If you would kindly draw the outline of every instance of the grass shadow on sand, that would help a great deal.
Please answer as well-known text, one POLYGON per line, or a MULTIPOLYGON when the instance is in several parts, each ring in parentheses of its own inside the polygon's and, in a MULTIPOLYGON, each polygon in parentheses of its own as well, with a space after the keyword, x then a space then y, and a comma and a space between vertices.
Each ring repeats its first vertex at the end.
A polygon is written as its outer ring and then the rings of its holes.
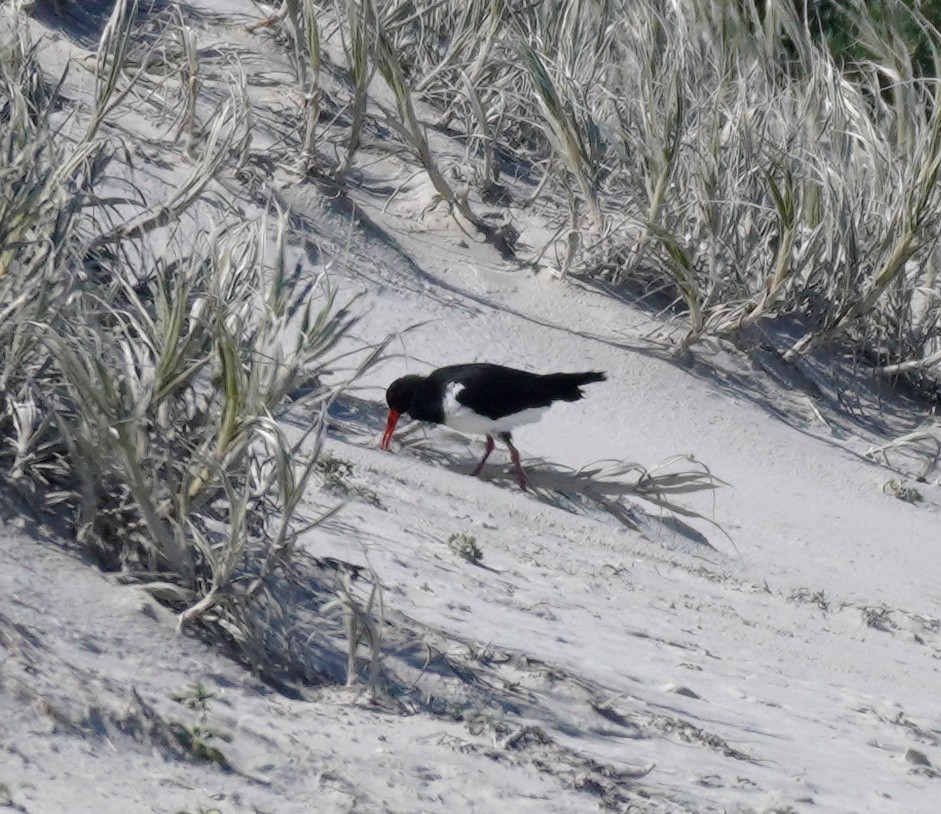
MULTIPOLYGON (((98 42, 115 6, 114 0, 34 0, 30 15, 49 29, 58 31, 74 42, 87 47, 92 47, 98 42)), ((139 0, 137 20, 142 22, 166 11, 170 5, 166 0, 139 0)))

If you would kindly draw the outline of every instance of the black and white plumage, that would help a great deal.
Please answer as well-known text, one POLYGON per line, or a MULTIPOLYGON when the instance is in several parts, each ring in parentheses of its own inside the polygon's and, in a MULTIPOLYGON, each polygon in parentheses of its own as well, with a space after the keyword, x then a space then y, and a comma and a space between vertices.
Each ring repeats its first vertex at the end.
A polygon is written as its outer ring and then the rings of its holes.
POLYGON ((603 372, 553 373, 542 375, 484 362, 443 367, 426 376, 409 375, 396 380, 387 388, 386 399, 389 409, 388 423, 379 445, 387 450, 399 417, 404 414, 421 421, 444 425, 464 433, 485 435, 487 439, 485 454, 472 474, 478 475, 494 447, 494 436, 499 436, 509 449, 521 488, 525 489, 528 484, 510 434, 516 427, 535 422, 556 401, 576 401, 583 397, 582 385, 606 380, 603 372))

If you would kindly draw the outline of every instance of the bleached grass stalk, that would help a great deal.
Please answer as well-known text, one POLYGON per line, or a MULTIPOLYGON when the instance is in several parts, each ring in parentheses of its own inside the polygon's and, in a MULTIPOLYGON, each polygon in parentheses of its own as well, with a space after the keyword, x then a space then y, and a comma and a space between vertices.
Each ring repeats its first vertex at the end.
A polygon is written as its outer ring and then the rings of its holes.
POLYGON ((378 699, 380 690, 379 673, 381 653, 382 631, 384 620, 382 590, 378 580, 373 580, 369 595, 365 602, 358 598, 353 588, 349 574, 345 573, 339 586, 337 598, 323 605, 320 612, 325 615, 339 609, 344 616, 348 647, 347 658, 347 686, 355 686, 358 681, 358 673, 357 664, 360 645, 365 645, 369 654, 368 686, 371 702, 375 703, 378 699))
POLYGON ((761 291, 739 306, 731 308, 727 315, 720 315, 720 309, 716 308, 716 317, 710 327, 712 332, 719 334, 733 333, 755 323, 765 314, 774 310, 780 293, 786 282, 793 277, 797 270, 794 253, 798 225, 796 195, 793 186, 793 179, 789 170, 785 169, 781 187, 768 172, 762 170, 777 216, 778 224, 777 245, 773 272, 767 279, 761 291))
POLYGON ((367 90, 375 70, 374 64, 369 58, 369 27, 374 17, 369 0, 339 0, 334 4, 338 14, 345 14, 347 24, 345 32, 341 32, 342 43, 352 88, 352 99, 350 105, 350 124, 345 157, 339 171, 340 176, 345 175, 351 167, 361 143, 362 133, 366 118, 368 98, 367 90))
MULTIPOLYGON (((300 84, 306 88, 309 80, 307 74, 309 67, 308 58, 311 54, 305 54, 304 49, 308 36, 304 26, 302 5, 306 5, 309 0, 283 0, 282 7, 279 14, 265 20, 265 25, 270 25, 288 18, 291 23, 291 34, 293 41, 293 57, 296 62, 300 84)), ((316 75, 312 81, 317 82, 316 75)))
POLYGON ((395 98, 398 116, 390 121, 413 151, 436 191, 452 211, 456 211, 489 241, 498 247, 503 254, 512 254, 512 248, 501 234, 472 210, 465 195, 457 195, 442 173, 432 153, 423 124, 419 121, 412 98, 412 94, 407 82, 397 53, 382 31, 377 31, 374 56, 378 69, 395 98))
POLYGON ((244 155, 252 138, 246 106, 244 105, 245 91, 243 86, 234 88, 230 100, 224 104, 215 116, 209 128, 205 143, 203 156, 187 178, 180 184, 167 201, 153 206, 143 213, 138 213, 132 220, 96 237, 90 246, 93 250, 109 244, 138 239, 156 229, 173 223, 202 196, 223 165, 232 158, 244 155))
POLYGON ((148 60, 141 60, 135 70, 125 77, 126 66, 130 63, 128 58, 134 45, 134 28, 139 12, 138 0, 116 0, 115 6, 102 33, 97 51, 95 64, 96 88, 94 108, 83 140, 90 140, 99 130, 104 121, 111 115, 132 91, 137 81, 145 74, 148 60))
POLYGON ((319 91, 322 55, 317 11, 312 0, 289 0, 289 8, 298 29, 299 36, 303 36, 304 49, 298 56, 298 60, 305 60, 305 73, 309 73, 309 79, 305 80, 303 73, 301 78, 305 85, 305 122, 301 148, 301 160, 306 168, 311 167, 315 154, 315 144, 321 108, 320 104, 319 91))
MULTIPOLYGON (((46 87, 38 68, 36 47, 27 41, 25 31, 14 32, 4 47, 5 52, 0 62, 0 77, 8 117, 0 133, 0 269, 0 284, 7 275, 13 262, 28 263, 34 274, 40 274, 47 263, 62 258, 70 249, 65 238, 72 222, 79 216, 88 189, 94 184, 107 160, 102 146, 87 138, 71 146, 61 137, 66 125, 61 118, 53 119, 67 71, 62 74, 54 86, 46 87)), ((0 302, 0 313, 13 306, 0 302)))
MULTIPOLYGON (((923 470, 916 477, 920 480, 926 479, 936 468, 941 458, 941 430, 934 426, 929 426, 905 434, 885 444, 871 447, 865 453, 866 457, 874 459, 879 455, 888 466, 889 462, 888 452, 908 447, 931 446, 934 452, 930 455, 925 455, 926 459, 923 470)), ((916 449, 916 454, 922 451, 916 449)))
POLYGON ((662 129, 656 125, 662 113, 661 105, 646 110, 644 125, 648 130, 647 137, 649 143, 660 146, 658 150, 652 150, 649 165, 650 171, 647 177, 648 193, 648 207, 645 220, 650 224, 659 224, 665 195, 673 176, 680 149, 685 116, 684 112, 685 102, 681 91, 677 87, 673 93, 665 94, 665 100, 670 100, 674 103, 667 108, 667 113, 662 129))
POLYGON ((600 235, 604 227, 604 221, 593 175, 596 169, 596 162, 589 148, 590 137, 574 114, 574 107, 570 101, 563 101, 539 54, 526 43, 521 43, 521 50, 523 59, 529 73, 536 97, 548 126, 551 139, 557 155, 575 179, 582 199, 588 211, 590 228, 595 235, 600 235))
POLYGON ((197 132, 196 106, 200 90, 200 76, 196 37, 195 33, 187 23, 180 8, 175 8, 174 13, 176 20, 175 33, 181 53, 180 67, 184 101, 177 133, 178 138, 185 133, 187 137, 186 154, 191 155, 195 147, 197 132))
POLYGON ((689 317, 689 328, 684 345, 699 338, 704 327, 702 295, 696 277, 693 262, 688 252, 677 238, 666 229, 658 227, 652 222, 648 222, 647 231, 664 248, 667 259, 664 264, 687 309, 689 317))
POLYGON ((281 23, 286 19, 290 21, 290 37, 293 46, 291 52, 292 62, 296 65, 297 76, 304 98, 304 112, 299 161, 301 169, 306 172, 313 166, 316 154, 315 146, 321 109, 320 98, 320 80, 322 57, 322 50, 320 34, 319 12, 312 0, 285 0, 277 13, 247 27, 249 31, 281 23))
MULTIPOLYGON (((449 206, 457 207, 458 203, 455 194, 441 173, 432 155, 424 127, 419 120, 414 106, 411 93, 395 49, 382 32, 378 31, 376 35, 374 56, 379 71, 393 94, 396 103, 398 116, 392 122, 408 144, 414 151, 421 165, 428 174, 433 185, 442 198, 449 206)), ((467 210, 468 220, 473 223, 478 218, 467 210)), ((372 0, 363 0, 364 5, 372 0)))
POLYGON ((476 124, 474 141, 469 140, 469 144, 476 142, 483 157, 483 166, 480 176, 480 185, 484 190, 493 189, 498 184, 500 172, 494 149, 495 139, 493 135, 494 129, 499 130, 499 119, 495 128, 491 128, 481 97, 474 85, 470 76, 462 71, 460 75, 469 101, 472 107, 476 124))

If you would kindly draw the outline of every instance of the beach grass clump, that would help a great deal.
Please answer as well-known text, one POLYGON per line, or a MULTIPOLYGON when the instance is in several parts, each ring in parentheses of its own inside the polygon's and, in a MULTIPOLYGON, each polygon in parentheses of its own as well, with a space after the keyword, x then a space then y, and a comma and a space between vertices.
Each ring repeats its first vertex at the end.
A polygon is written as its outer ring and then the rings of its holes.
POLYGON ((626 289, 683 330, 666 335, 681 348, 713 335, 771 344, 791 362, 819 348, 840 346, 884 376, 904 376, 927 393, 934 393, 941 350, 941 299, 937 274, 941 162, 941 116, 937 79, 941 74, 937 24, 912 3, 848 4, 839 8, 840 32, 820 29, 822 19, 791 0, 678 2, 570 0, 523 4, 478 0, 374 4, 369 0, 335 0, 329 31, 344 45, 351 88, 351 130, 341 174, 349 172, 360 146, 374 71, 383 77, 393 102, 376 104, 398 138, 388 147, 406 146, 445 202, 482 233, 495 240, 491 219, 480 217, 481 206, 500 206, 506 233, 515 215, 533 207, 551 226, 542 239, 514 255, 560 274, 592 278, 626 289), (460 167, 432 147, 431 128, 447 128, 468 146, 460 167))
MULTIPOLYGON (((302 516, 301 500, 319 454, 327 410, 339 389, 324 382, 332 374, 356 375, 337 346, 356 321, 324 277, 303 282, 287 257, 287 217, 272 206, 270 216, 250 222, 203 217, 199 229, 185 219, 188 211, 208 203, 211 211, 225 213, 212 194, 214 181, 243 160, 251 139, 236 71, 232 95, 214 110, 189 170, 161 196, 134 187, 119 159, 132 152, 119 117, 151 107, 152 95, 134 92, 148 78, 126 63, 138 19, 134 0, 119 1, 103 33, 95 65, 96 87, 82 102, 61 93, 68 76, 49 79, 25 28, 11 26, 0 43, 0 376, 0 468, 4 485, 29 503, 38 518, 73 536, 107 567, 119 570, 180 610, 179 622, 207 624, 247 652, 256 653, 251 607, 257 599, 272 607, 266 580, 289 563, 297 533, 319 519, 302 516), (291 409, 304 418, 304 427, 289 438, 280 420, 291 409)), ((193 89, 186 81, 179 86, 182 99, 193 89)), ((179 136, 167 129, 168 150, 179 136)), ((160 37, 147 39, 161 54, 160 37)))

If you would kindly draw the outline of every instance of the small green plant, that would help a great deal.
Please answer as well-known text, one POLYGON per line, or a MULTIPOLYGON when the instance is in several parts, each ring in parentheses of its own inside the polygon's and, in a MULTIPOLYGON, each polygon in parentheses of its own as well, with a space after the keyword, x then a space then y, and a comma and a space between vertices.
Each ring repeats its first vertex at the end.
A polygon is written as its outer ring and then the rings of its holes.
POLYGON ((474 536, 464 533, 455 533, 450 536, 447 541, 448 547, 456 554, 467 561, 476 564, 480 562, 483 557, 483 553, 478 545, 474 536))
POLYGON ((916 504, 924 500, 923 496, 918 490, 913 487, 907 486, 905 481, 900 479, 890 479, 882 487, 884 493, 905 502, 912 504, 916 504))
POLYGON ((327 453, 321 453, 316 462, 315 469, 322 479, 327 490, 337 495, 348 497, 358 497, 376 508, 383 508, 377 493, 366 487, 351 484, 347 481, 353 476, 354 472, 352 464, 345 460, 327 453))
POLYGON ((788 597, 788 601, 804 604, 815 604, 820 610, 825 611, 829 610, 830 604, 823 589, 817 590, 816 591, 803 587, 793 591, 788 597))
POLYGON ((196 681, 184 690, 174 693, 171 697, 173 700, 186 706, 191 709, 198 710, 205 713, 208 709, 208 701, 217 697, 216 693, 210 690, 201 682, 196 681))
POLYGON ((350 493, 351 488, 347 481, 353 474, 353 467, 349 462, 328 453, 323 453, 314 467, 323 479, 326 487, 332 491, 345 495, 350 493))
POLYGON ((232 736, 227 733, 196 723, 188 724, 173 722, 169 725, 174 738, 195 760, 214 763, 224 768, 229 768, 229 762, 221 750, 210 743, 218 739, 229 744, 232 740, 232 736))

